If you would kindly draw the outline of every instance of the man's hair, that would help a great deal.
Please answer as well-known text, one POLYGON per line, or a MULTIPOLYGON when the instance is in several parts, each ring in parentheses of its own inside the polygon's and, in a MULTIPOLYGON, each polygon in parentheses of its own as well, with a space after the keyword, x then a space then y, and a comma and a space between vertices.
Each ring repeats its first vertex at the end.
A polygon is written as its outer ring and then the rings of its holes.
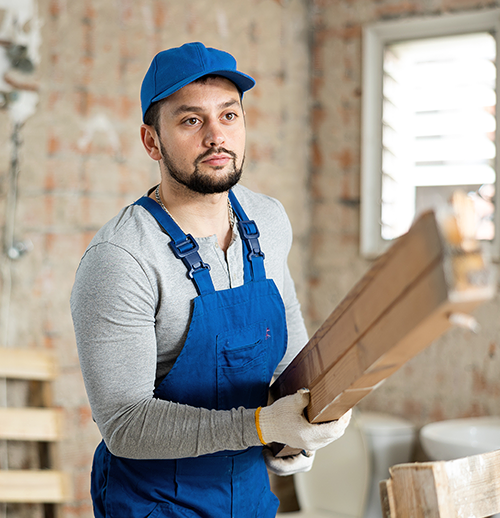
POLYGON ((160 126, 159 122, 160 118, 160 111, 162 103, 166 100, 162 98, 162 100, 154 102, 150 106, 147 110, 144 116, 144 122, 145 124, 153 127, 158 135, 160 135, 160 126))
MULTIPOLYGON (((160 137, 160 115, 161 107, 163 103, 168 97, 155 102, 151 104, 144 115, 144 122, 145 124, 153 127, 158 135, 160 137)), ((217 79, 223 77, 216 74, 207 74, 191 82, 196 83, 206 84, 210 80, 217 79)), ((242 92, 238 89, 240 96, 240 102, 242 99, 242 92)))

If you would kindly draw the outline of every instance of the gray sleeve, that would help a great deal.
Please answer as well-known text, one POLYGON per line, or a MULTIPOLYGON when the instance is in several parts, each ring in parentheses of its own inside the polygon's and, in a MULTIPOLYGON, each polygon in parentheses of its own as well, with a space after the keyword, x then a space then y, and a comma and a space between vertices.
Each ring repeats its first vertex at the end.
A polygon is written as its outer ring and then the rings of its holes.
POLYGON ((153 398, 157 358, 155 328, 155 291, 145 272, 131 255, 120 247, 105 242, 90 248, 82 260, 77 272, 71 298, 71 307, 80 362, 85 384, 94 418, 109 449, 114 455, 131 458, 178 458, 196 456, 226 449, 237 450, 260 444, 254 421, 254 410, 241 408, 228 411, 218 411, 192 407, 153 398))

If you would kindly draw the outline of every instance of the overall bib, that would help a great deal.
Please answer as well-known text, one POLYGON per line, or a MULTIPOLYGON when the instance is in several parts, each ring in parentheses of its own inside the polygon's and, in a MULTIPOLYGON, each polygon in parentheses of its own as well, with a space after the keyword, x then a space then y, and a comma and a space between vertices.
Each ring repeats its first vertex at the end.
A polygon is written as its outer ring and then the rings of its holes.
MULTIPOLYGON (((135 202, 148 210, 171 238, 170 246, 173 252, 187 266, 188 274, 198 291, 185 344, 172 369, 155 390, 154 397, 161 399, 208 409, 227 410, 240 407, 253 408, 266 405, 269 384, 273 374, 286 349, 287 336, 284 304, 273 280, 266 278, 263 255, 258 242, 259 233, 254 221, 249 221, 232 191, 228 194, 236 215, 243 246, 244 284, 237 288, 215 291, 209 272, 210 268, 199 256, 197 244, 191 235, 185 235, 169 215, 152 199, 146 196, 135 202)), ((224 451, 198 457, 167 460, 135 460, 112 455, 102 441, 95 451, 92 473, 91 489, 95 516, 110 518, 206 517, 219 518, 275 517, 279 502, 271 491, 261 446, 239 451, 224 451)))

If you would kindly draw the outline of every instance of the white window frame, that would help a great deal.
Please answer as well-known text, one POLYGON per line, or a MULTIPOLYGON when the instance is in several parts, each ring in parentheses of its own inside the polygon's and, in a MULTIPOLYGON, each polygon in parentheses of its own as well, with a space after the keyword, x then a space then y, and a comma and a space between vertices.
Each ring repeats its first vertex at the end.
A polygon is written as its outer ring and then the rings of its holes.
POLYGON ((383 239, 381 233, 382 163, 382 112, 383 90, 383 59, 384 47, 388 44, 416 39, 437 37, 479 32, 492 32, 496 40, 496 88, 497 100, 495 113, 497 124, 495 142, 496 148, 495 169, 496 175, 495 198, 495 236, 492 244, 491 255, 494 260, 500 260, 500 9, 490 9, 470 13, 444 14, 437 17, 429 17, 381 22, 368 25, 363 28, 363 62, 361 156, 361 202, 360 231, 360 252, 363 257, 370 259, 377 257, 387 249, 392 242, 383 239))

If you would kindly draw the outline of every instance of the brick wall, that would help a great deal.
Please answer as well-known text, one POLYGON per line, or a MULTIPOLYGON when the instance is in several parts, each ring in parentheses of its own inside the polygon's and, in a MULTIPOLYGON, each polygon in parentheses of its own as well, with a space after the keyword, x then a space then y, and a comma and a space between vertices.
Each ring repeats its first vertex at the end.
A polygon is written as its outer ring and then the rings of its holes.
MULTIPOLYGON (((308 95, 309 69, 307 11, 305 1, 244 0, 183 1, 171 0, 38 0, 38 19, 42 21, 40 57, 34 76, 39 87, 39 100, 36 113, 28 119, 21 132, 19 191, 15 225, 17 237, 32 242, 34 250, 17 261, 2 260, 2 287, 4 296, 11 278, 10 308, 4 307, 5 321, 0 333, 10 346, 48 348, 56 351, 61 363, 61 374, 55 386, 55 403, 66 411, 68 436, 59 450, 62 467, 74 473, 75 502, 64 507, 64 517, 90 518, 89 475, 92 452, 100 438, 90 413, 81 378, 69 309, 69 296, 78 262, 94 232, 123 206, 135 200, 159 179, 158 166, 147 157, 139 140, 140 112, 138 88, 155 52, 190 41, 203 41, 206 45, 222 48, 234 54, 243 70, 256 78, 257 86, 243 98, 247 112, 248 144, 244 183, 254 189, 280 198, 288 209, 295 229, 296 243, 290 260, 301 298, 305 300, 307 250, 301 245, 308 233, 308 95)), ((7 110, 0 111, 0 190, 0 221, 3 225, 10 155, 11 124, 7 110)), ((15 388, 10 386, 9 400, 13 401, 15 388)), ((12 508, 8 514, 14 516, 17 510, 12 508)))
MULTIPOLYGON (((360 172, 361 76, 361 33, 363 24, 408 17, 436 16, 458 12, 472 12, 478 9, 500 7, 500 2, 477 0, 353 0, 312 0, 311 5, 311 24, 313 39, 311 59, 312 125, 312 143, 311 202, 312 212, 309 305, 309 320, 312 331, 316 328, 368 268, 370 264, 359 257, 360 172)), ((500 385, 497 378, 500 368, 498 299, 477 310, 475 314, 483 329, 478 335, 454 328, 386 381, 384 385, 362 401, 360 408, 387 412, 406 417, 419 426, 434 420, 483 415, 500 415, 500 385)))

